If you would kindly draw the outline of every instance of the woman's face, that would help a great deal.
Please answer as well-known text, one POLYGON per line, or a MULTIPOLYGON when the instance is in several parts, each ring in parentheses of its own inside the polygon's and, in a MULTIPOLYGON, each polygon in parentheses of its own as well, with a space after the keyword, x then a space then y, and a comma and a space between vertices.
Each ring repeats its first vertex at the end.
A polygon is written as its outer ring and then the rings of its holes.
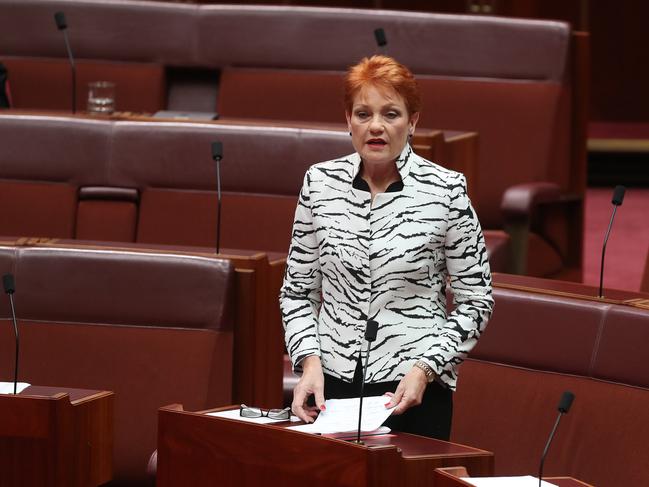
POLYGON ((391 88, 379 88, 369 85, 360 90, 353 101, 351 113, 346 114, 348 125, 352 135, 352 143, 355 149, 360 155, 363 162, 367 164, 383 164, 395 161, 403 149, 408 139, 408 135, 413 132, 418 119, 418 113, 409 115, 403 97, 391 88))

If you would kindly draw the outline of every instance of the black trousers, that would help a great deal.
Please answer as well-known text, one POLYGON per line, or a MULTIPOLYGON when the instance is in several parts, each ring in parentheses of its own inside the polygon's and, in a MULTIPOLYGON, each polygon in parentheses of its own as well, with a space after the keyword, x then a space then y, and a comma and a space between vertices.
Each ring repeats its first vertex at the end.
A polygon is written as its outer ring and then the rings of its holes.
MULTIPOLYGON (((396 431, 405 432, 438 439, 448 441, 450 437, 453 405, 452 400, 452 391, 436 382, 432 382, 426 387, 421 405, 412 407, 400 415, 391 415, 384 424, 396 431)), ((359 397, 362 378, 362 367, 359 360, 352 383, 324 374, 324 382, 325 399, 337 399, 359 397)), ((366 383, 364 389, 364 396, 376 396, 395 391, 399 381, 390 381, 392 382, 366 383)))

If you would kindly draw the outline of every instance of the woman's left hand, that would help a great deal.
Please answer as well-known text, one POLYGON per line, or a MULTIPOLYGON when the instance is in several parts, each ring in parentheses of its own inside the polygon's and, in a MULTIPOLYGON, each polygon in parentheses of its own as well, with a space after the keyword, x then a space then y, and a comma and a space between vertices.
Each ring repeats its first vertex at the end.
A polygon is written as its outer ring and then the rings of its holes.
POLYGON ((419 367, 413 367, 401 380, 394 393, 386 393, 390 398, 390 402, 386 404, 386 408, 390 408, 397 405, 392 414, 395 415, 401 414, 411 407, 416 406, 421 404, 424 392, 428 384, 425 373, 419 367))

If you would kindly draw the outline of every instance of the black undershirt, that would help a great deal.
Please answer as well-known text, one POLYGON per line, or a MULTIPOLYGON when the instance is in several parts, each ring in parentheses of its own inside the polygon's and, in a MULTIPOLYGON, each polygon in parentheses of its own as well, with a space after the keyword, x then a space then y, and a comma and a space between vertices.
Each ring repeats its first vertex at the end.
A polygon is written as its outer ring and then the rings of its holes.
MULTIPOLYGON (((370 192, 370 188, 368 183, 361 177, 359 172, 353 181, 353 188, 361 191, 370 192)), ((404 186, 402 180, 398 180, 390 184, 385 191, 386 193, 393 192, 397 192, 402 191, 404 186)))

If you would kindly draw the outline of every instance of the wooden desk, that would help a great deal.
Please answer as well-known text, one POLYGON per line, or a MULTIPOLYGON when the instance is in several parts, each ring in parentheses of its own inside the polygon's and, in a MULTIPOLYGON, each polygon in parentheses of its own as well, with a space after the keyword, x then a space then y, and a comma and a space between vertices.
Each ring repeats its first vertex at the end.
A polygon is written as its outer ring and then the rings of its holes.
POLYGON ((108 482, 112 477, 113 433, 113 404, 114 394, 110 392, 63 388, 30 386, 18 395, 0 394, 0 486, 41 487, 92 487, 108 482))
POLYGON ((288 423, 263 425, 209 416, 204 414, 183 411, 182 406, 174 405, 159 409, 157 473, 157 487, 166 487, 182 485, 212 486, 217 478, 220 487, 236 487, 254 486, 271 479, 275 485, 286 487, 378 486, 395 487, 433 487, 433 470, 440 466, 465 465, 474 476, 493 475, 493 454, 483 450, 403 433, 397 433, 367 438, 364 445, 323 436, 306 434, 285 429, 288 423))

